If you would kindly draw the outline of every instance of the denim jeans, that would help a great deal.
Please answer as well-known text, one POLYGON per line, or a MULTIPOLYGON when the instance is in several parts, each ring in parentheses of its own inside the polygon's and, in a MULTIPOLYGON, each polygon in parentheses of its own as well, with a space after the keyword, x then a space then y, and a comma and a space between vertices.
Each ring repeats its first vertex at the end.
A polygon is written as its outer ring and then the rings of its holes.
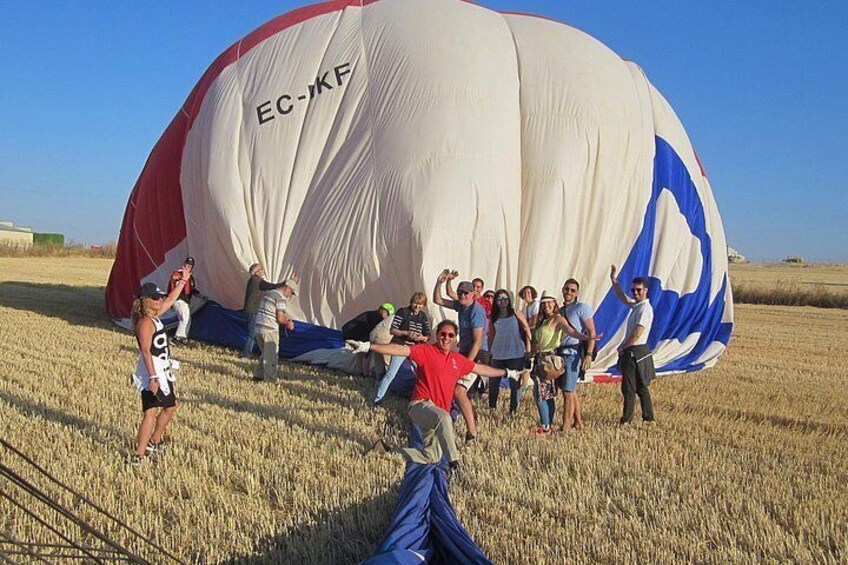
POLYGON ((554 417, 556 406, 556 401, 555 397, 548 399, 542 399, 539 390, 539 380, 534 378, 534 397, 536 401, 540 417, 540 423, 542 427, 546 429, 550 428, 554 417))
POLYGON ((248 316, 248 335, 247 340, 242 351, 242 357, 250 357, 254 350, 256 339, 256 324, 257 312, 248 316))
MULTIPOLYGON (((401 356, 391 356, 390 362, 386 373, 380 381, 375 395, 374 402, 381 402, 388 391, 390 386, 404 362, 408 358, 401 356)), ((414 370, 416 369, 416 365, 410 361, 414 370)))

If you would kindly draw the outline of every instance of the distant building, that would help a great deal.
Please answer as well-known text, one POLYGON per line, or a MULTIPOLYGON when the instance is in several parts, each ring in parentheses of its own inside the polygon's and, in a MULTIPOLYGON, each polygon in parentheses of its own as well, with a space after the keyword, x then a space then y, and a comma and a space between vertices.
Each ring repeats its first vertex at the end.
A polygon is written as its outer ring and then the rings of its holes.
POLYGON ((798 255, 794 255, 788 257, 783 260, 784 263, 801 264, 805 263, 804 262, 804 258, 802 256, 798 255))
POLYGON ((748 261, 743 255, 733 248, 728 246, 727 251, 728 262, 733 264, 734 263, 744 263, 748 261))
POLYGON ((28 249, 32 247, 33 243, 33 233, 30 227, 15 226, 12 221, 0 220, 0 245, 4 245, 28 249))

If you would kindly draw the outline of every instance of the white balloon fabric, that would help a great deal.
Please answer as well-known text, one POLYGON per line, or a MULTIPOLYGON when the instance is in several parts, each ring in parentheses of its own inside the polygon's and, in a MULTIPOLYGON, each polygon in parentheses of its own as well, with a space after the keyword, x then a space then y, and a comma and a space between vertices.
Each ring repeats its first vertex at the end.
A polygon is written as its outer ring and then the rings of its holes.
POLYGON ((656 317, 650 339, 660 371, 694 370, 714 363, 729 340, 733 312, 722 223, 707 178, 677 116, 639 68, 578 29, 542 17, 500 13, 460 0, 329 1, 301 8, 270 21, 225 51, 207 70, 154 149, 129 199, 107 293, 107 308, 114 318, 128 318, 133 294, 144 281, 164 285, 170 272, 188 254, 195 256, 198 287, 227 309, 242 309, 249 265, 259 261, 274 281, 296 272, 302 277, 297 303, 299 318, 331 328, 386 301, 404 304, 415 290, 430 291, 438 273, 446 266, 460 271, 462 278, 482 277, 489 287, 515 290, 528 283, 557 295, 566 277, 581 282, 581 299, 593 306, 598 327, 604 334, 597 368, 613 367, 627 312, 611 292, 607 269, 618 264, 624 285, 634 276, 647 276, 656 317))

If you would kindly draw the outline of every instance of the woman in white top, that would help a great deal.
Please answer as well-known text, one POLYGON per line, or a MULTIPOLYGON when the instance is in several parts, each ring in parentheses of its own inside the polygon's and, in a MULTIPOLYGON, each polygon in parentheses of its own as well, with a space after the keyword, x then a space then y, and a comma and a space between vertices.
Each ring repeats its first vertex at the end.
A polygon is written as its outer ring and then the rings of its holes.
POLYGON ((533 286, 527 285, 520 290, 518 295, 522 300, 521 310, 527 322, 528 326, 532 329, 534 328, 538 317, 540 304, 537 298, 538 294, 536 290, 533 286))
MULTIPOLYGON (((530 328, 522 312, 514 309, 509 292, 500 288, 494 295, 494 301, 490 318, 490 327, 488 337, 492 368, 520 370, 525 368, 526 361, 530 356, 531 347, 530 328)), ((489 408, 496 408, 500 389, 501 377, 489 377, 489 408)), ((510 414, 516 414, 519 402, 520 382, 510 380, 510 414)))
POLYGON ((130 462, 134 465, 140 464, 148 453, 154 453, 159 450, 168 424, 176 412, 178 405, 175 394, 168 338, 163 324, 157 316, 172 307, 182 290, 186 280, 178 280, 171 293, 167 295, 150 282, 142 286, 133 304, 131 318, 139 349, 136 371, 133 375, 136 387, 141 393, 143 416, 137 438, 136 452, 130 462))

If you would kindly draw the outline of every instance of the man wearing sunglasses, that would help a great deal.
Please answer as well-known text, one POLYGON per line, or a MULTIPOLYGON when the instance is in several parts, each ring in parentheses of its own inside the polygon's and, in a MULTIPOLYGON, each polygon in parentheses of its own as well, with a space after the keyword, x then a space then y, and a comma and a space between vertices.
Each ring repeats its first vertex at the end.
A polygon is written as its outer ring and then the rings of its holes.
POLYGON ((653 309, 648 298, 648 281, 642 277, 634 278, 631 286, 632 298, 626 295, 621 288, 616 277, 617 268, 613 265, 610 271, 610 279, 617 296, 631 311, 627 321, 626 337, 618 349, 619 357, 618 364, 622 374, 621 389, 624 401, 623 412, 620 422, 621 426, 629 424, 633 418, 635 406, 635 398, 637 394, 640 400, 643 422, 653 422, 654 416, 649 385, 655 374, 652 353, 647 343, 653 320, 653 309))
MULTIPOLYGON (((424 446, 420 449, 411 447, 396 450, 409 461, 424 464, 438 463, 446 454, 452 474, 459 468, 459 453, 456 446, 450 410, 458 380, 464 375, 471 373, 488 377, 506 377, 515 380, 519 378, 519 371, 504 369, 496 369, 484 364, 477 363, 452 350, 458 334, 458 325, 450 320, 443 320, 436 328, 436 340, 435 344, 403 345, 393 343, 384 345, 350 340, 346 342, 357 354, 372 351, 382 354, 409 358, 416 366, 417 380, 408 409, 411 421, 421 429, 424 446)), ((381 439, 374 446, 385 446, 385 442, 381 439)))
MULTIPOLYGON (((459 352, 473 362, 485 363, 489 360, 486 335, 488 326, 488 319, 483 308, 477 301, 477 296, 472 282, 466 281, 460 282, 455 293, 456 299, 444 299, 441 290, 443 283, 449 296, 455 296, 451 287, 451 281, 458 276, 458 272, 445 269, 437 278, 433 294, 433 301, 436 305, 458 311, 459 329, 459 339, 458 344, 459 352)), ((459 380, 455 393, 455 399, 465 422, 467 432, 465 438, 466 443, 471 443, 477 440, 476 421, 472 404, 468 396, 468 391, 474 389, 479 377, 472 373, 459 380)))

